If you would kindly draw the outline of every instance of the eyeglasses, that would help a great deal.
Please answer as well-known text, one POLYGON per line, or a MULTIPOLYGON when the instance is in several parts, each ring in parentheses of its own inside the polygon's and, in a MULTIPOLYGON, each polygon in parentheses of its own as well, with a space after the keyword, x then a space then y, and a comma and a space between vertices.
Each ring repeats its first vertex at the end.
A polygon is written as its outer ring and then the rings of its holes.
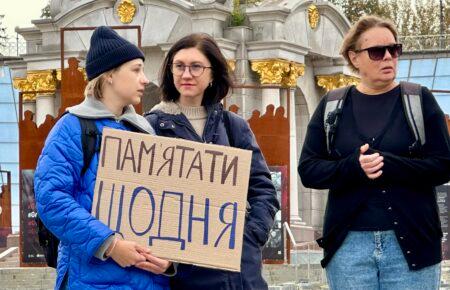
POLYGON ((170 65, 171 71, 175 76, 182 76, 186 69, 187 68, 189 68, 189 72, 193 77, 197 77, 201 76, 206 68, 211 68, 213 67, 209 67, 198 64, 194 64, 189 66, 181 63, 174 63, 170 65))
POLYGON ((390 55, 394 58, 398 58, 402 53, 402 44, 392 44, 394 45, 380 46, 376 46, 358 50, 353 50, 357 53, 365 51, 367 51, 370 59, 375 61, 379 61, 383 59, 386 53, 386 50, 388 50, 390 55))

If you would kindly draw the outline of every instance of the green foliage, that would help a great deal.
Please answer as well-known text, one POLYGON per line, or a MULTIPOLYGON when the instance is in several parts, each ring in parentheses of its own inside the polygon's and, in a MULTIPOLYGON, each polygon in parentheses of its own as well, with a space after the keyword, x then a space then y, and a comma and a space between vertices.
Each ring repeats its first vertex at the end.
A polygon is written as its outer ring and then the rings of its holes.
POLYGON ((242 12, 240 4, 241 4, 239 0, 234 0, 233 3, 233 10, 231 14, 231 21, 230 25, 233 26, 240 26, 244 23, 245 19, 245 14, 242 12))
MULTIPOLYGON (((435 35, 440 33, 440 0, 417 0, 413 1, 409 0, 329 0, 334 4, 340 7, 351 23, 355 23, 361 16, 368 15, 375 15, 392 20, 396 25, 400 35, 435 35)), ((444 33, 450 34, 450 14, 447 1, 442 0, 444 11, 444 33)))
POLYGON ((50 7, 50 0, 47 5, 42 9, 41 10, 41 18, 46 19, 51 18, 50 7))
POLYGON ((242 9, 241 5, 251 6, 252 5, 257 5, 261 3, 261 0, 233 0, 233 10, 231 14, 231 17, 230 26, 240 26, 244 24, 246 16, 242 9))

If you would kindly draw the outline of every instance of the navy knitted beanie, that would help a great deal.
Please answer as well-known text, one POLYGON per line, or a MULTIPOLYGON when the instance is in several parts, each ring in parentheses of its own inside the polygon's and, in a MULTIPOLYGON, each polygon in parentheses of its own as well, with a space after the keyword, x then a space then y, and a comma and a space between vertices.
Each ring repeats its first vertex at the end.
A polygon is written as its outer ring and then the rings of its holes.
POLYGON ((140 49, 136 46, 120 36, 111 28, 105 26, 101 26, 96 28, 91 37, 90 44, 90 48, 87 54, 86 61, 86 69, 88 80, 91 80, 105 72, 117 67, 124 63, 137 58, 145 59, 144 55, 140 49))

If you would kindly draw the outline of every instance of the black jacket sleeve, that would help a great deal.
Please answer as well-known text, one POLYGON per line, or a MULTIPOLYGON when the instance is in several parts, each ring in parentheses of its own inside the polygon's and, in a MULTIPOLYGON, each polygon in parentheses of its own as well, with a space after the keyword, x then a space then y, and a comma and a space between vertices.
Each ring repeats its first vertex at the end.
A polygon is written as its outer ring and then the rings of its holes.
POLYGON ((326 98, 323 98, 313 115, 309 123, 299 162, 298 171, 302 182, 305 187, 319 189, 326 189, 337 188, 360 181, 368 180, 359 163, 359 147, 350 155, 338 159, 334 159, 329 156, 326 145, 326 136, 323 123, 323 115, 325 110, 326 98))
POLYGON ((411 184, 435 186, 448 182, 450 179, 450 141, 449 134, 444 114, 429 89, 423 88, 422 93, 426 142, 422 149, 422 153, 420 158, 413 158, 400 156, 385 152, 380 152, 384 159, 382 179, 388 183, 399 184, 411 184))

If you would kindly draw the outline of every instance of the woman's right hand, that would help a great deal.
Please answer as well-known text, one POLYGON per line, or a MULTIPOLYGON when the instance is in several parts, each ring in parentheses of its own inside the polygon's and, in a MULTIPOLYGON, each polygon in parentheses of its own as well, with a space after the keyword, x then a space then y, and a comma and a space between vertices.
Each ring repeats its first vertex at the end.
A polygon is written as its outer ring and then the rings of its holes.
POLYGON ((115 242, 113 242, 106 252, 107 256, 111 258, 122 267, 128 267, 133 266, 139 263, 147 261, 143 255, 139 253, 138 249, 142 248, 136 243, 129 241, 117 239, 115 242))
POLYGON ((373 180, 381 176, 383 172, 382 170, 381 170, 384 165, 383 160, 385 159, 378 153, 370 154, 366 155, 365 153, 369 150, 369 146, 368 144, 364 144, 364 145, 360 147, 360 154, 359 159, 360 165, 363 170, 368 178, 373 180))

